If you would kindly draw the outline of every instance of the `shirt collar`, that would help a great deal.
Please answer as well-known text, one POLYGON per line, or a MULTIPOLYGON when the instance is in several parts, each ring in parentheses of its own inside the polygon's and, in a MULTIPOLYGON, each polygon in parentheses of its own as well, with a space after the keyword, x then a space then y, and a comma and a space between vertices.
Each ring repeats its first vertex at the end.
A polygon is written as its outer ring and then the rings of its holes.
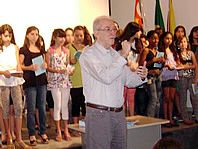
POLYGON ((95 45, 100 52, 104 55, 111 53, 109 54, 114 55, 113 52, 114 54, 113 50, 115 50, 111 47, 108 49, 104 48, 102 45, 97 42, 96 41, 95 45))

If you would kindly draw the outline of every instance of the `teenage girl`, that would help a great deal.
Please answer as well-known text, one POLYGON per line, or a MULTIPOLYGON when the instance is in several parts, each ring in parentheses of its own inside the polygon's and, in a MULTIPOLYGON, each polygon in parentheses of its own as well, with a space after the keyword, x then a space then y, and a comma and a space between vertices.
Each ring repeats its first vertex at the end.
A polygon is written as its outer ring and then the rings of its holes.
POLYGON ((46 73, 44 72, 39 75, 35 73, 39 68, 46 69, 47 65, 45 61, 45 53, 46 53, 42 47, 41 43, 39 39, 39 30, 36 26, 31 26, 27 28, 24 41, 23 47, 19 50, 20 56, 20 60, 22 68, 24 72, 24 76, 25 82, 23 86, 25 92, 27 108, 27 125, 29 136, 29 140, 31 145, 34 146, 37 144, 36 136, 35 123, 35 114, 36 108, 38 108, 39 114, 39 136, 41 140, 42 143, 45 144, 49 143, 48 138, 46 134, 46 100, 47 84, 47 80, 46 73), (43 61, 41 65, 33 64, 33 59, 37 58, 40 57, 44 60, 43 61))
POLYGON ((11 132, 9 122, 9 114, 10 98, 10 94, 11 96, 13 101, 16 126, 15 128, 16 136, 15 147, 18 148, 24 148, 26 149, 30 147, 24 143, 22 139, 21 129, 22 127, 22 96, 22 91, 21 86, 24 82, 24 80, 22 77, 22 71, 19 60, 19 50, 15 42, 14 34, 13 30, 11 26, 7 24, 5 24, 1 26, 0 31, 0 84, 1 96, 3 111, 3 119, 7 136, 7 148, 13 148, 13 144, 11 132))
MULTIPOLYGON (((140 48, 137 46, 140 41, 139 39, 141 34, 142 34, 141 27, 135 22, 129 22, 124 29, 121 35, 117 37, 115 45, 115 49, 118 51, 121 50, 122 47, 121 44, 122 41, 127 40, 131 45, 131 51, 129 52, 129 56, 127 57, 128 65, 131 69, 132 71, 136 71, 136 70, 138 67, 138 57, 140 52, 140 48)), ((136 89, 134 88, 129 88, 125 87, 124 90, 124 101, 125 99, 124 106, 126 113, 127 111, 126 115, 129 116, 134 115, 134 111, 135 103, 134 98, 136 89)))
POLYGON ((184 124, 189 125, 193 124, 192 117, 193 116, 189 115, 186 104, 187 100, 187 90, 189 90, 190 94, 192 107, 195 115, 195 121, 198 122, 198 94, 195 94, 193 93, 192 84, 197 84, 198 82, 198 78, 197 71, 195 71, 197 67, 197 64, 195 56, 193 52, 189 49, 189 45, 186 36, 182 37, 178 40, 178 45, 180 50, 179 52, 180 66, 178 67, 179 77, 178 85, 179 89, 180 101, 181 111, 182 117, 184 121, 184 124))
POLYGON ((47 52, 46 59, 47 63, 48 75, 48 90, 51 90, 52 95, 54 102, 54 118, 56 126, 57 132, 57 134, 55 140, 59 142, 62 141, 61 126, 61 117, 62 117, 64 124, 64 139, 67 140, 71 140, 71 137, 68 130, 68 121, 69 117, 68 110, 68 104, 70 93, 70 89, 71 85, 69 81, 69 74, 67 70, 67 66, 69 63, 69 55, 68 51, 69 50, 64 47, 65 39, 65 35, 66 37, 64 30, 60 29, 55 29, 52 34, 51 42, 50 47, 47 52))
POLYGON ((177 122, 176 124, 172 117, 174 98, 175 97, 177 80, 179 79, 177 70, 176 69, 177 64, 176 61, 178 61, 178 57, 173 41, 173 37, 171 33, 169 32, 165 32, 161 35, 159 43, 159 50, 163 52, 164 52, 165 64, 162 70, 162 81, 163 99, 163 108, 164 118, 170 120, 170 123, 165 126, 171 127, 174 126, 178 126, 177 122))

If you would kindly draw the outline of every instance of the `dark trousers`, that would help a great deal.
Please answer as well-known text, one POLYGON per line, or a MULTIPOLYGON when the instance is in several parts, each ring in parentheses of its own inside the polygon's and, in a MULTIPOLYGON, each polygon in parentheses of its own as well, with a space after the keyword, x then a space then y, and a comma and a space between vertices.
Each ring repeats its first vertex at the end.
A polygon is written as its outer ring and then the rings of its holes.
POLYGON ((147 111, 147 107, 149 99, 147 91, 145 88, 136 88, 135 99, 135 114, 140 115, 146 115, 147 111))

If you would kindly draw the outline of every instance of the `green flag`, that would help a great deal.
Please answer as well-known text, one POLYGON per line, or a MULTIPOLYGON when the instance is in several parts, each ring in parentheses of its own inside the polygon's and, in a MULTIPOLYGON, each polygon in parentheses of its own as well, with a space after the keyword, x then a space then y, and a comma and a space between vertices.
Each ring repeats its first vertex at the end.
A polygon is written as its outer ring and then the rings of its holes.
POLYGON ((165 32, 165 28, 162 14, 160 5, 160 1, 158 0, 156 0, 155 13, 155 26, 157 27, 161 27, 165 32))

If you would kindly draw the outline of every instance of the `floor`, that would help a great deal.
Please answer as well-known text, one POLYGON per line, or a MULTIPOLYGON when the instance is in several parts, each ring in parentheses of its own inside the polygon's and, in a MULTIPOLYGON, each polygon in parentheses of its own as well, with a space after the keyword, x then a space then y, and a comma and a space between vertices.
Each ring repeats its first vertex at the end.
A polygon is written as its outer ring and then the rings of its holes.
MULTIPOLYGON (((60 142, 55 141, 56 131, 54 124, 51 124, 49 121, 49 114, 47 111, 47 125, 48 123, 51 127, 46 129, 48 130, 46 131, 48 136, 50 140, 49 139, 49 144, 42 144, 40 140, 39 141, 39 137, 38 135, 36 136, 37 140, 37 145, 32 148, 35 149, 79 149, 83 148, 81 146, 81 137, 76 137, 72 136, 72 141, 65 141, 64 139, 60 142)), ((25 142, 25 143, 29 144, 28 133, 28 131, 26 125, 26 121, 25 121, 26 119, 24 115, 23 121, 23 125, 22 132, 23 138, 25 142)), ((6 145, 3 145, 2 149, 6 149, 6 145)))
MULTIPOLYGON (((182 123, 181 122, 179 127, 177 127, 167 128, 162 126, 162 137, 171 136, 177 139, 183 144, 184 148, 185 149, 198 149, 198 140, 197 142, 198 134, 198 124, 196 123, 190 126, 185 125, 182 123)), ((47 133, 50 139, 49 144, 41 144, 41 143, 38 136, 37 137, 37 146, 33 147, 35 149, 80 149, 82 148, 81 143, 81 137, 76 137, 72 136, 72 141, 67 141, 63 140, 62 142, 57 142, 54 140, 56 133, 54 124, 50 124, 49 121, 49 114, 46 122, 52 126, 49 128, 47 128, 47 133)), ((26 129, 25 119, 23 122, 23 126, 22 131, 23 137, 26 143, 29 144, 27 128, 26 129)), ((6 148, 5 144, 2 148, 6 148)))
MULTIPOLYGON (((40 140, 39 141, 39 137, 37 137, 38 141, 37 139, 37 146, 33 147, 33 149, 81 149, 81 138, 79 137, 72 137, 72 141, 68 141, 62 140, 62 142, 58 142, 54 140, 55 136, 55 133, 52 132, 56 132, 55 131, 55 129, 51 128, 49 128, 51 129, 47 130, 47 132, 50 137, 49 144, 42 144, 40 140), (54 133, 52 134, 50 133, 54 133)), ((23 129, 22 131, 24 140, 28 145, 29 143, 29 141, 27 135, 27 130, 23 129)), ((3 145, 3 148, 6 149, 6 147, 7 146, 3 145)))
POLYGON ((198 149, 198 123, 194 123, 193 125, 187 126, 189 125, 185 125, 182 123, 181 122, 179 127, 168 128, 162 127, 162 137, 166 137, 167 136, 175 138, 183 145, 184 149, 198 149))

